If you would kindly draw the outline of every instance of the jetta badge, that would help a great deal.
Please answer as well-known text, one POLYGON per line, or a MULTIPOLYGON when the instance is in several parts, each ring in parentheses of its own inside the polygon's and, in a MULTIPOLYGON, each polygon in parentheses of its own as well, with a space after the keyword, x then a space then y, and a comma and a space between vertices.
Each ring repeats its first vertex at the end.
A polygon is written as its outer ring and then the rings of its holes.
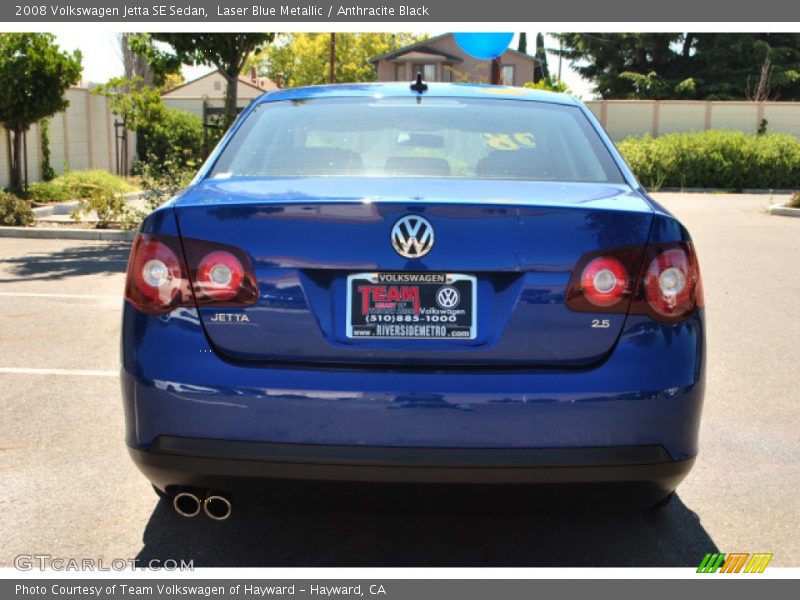
POLYGON ((420 258, 430 252, 434 243, 434 231, 432 225, 424 218, 413 215, 408 215, 398 220, 392 228, 391 241, 394 248, 401 256, 411 259, 420 258))

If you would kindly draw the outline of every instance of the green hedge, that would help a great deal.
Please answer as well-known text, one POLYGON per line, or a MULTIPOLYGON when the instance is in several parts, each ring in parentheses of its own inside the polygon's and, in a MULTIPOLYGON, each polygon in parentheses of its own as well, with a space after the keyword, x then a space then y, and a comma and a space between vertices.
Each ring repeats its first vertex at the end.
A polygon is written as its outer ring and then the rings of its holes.
POLYGON ((180 110, 167 108, 160 119, 155 119, 137 128, 137 152, 142 160, 154 166, 162 166, 168 163, 176 163, 179 168, 194 166, 203 160, 203 125, 202 120, 199 116, 180 110))
POLYGON ((720 130, 666 135, 655 138, 648 135, 640 138, 627 138, 618 144, 619 149, 642 184, 651 189, 668 188, 719 188, 739 191, 750 188, 775 189, 800 189, 800 139, 788 134, 749 135, 741 132, 720 130))

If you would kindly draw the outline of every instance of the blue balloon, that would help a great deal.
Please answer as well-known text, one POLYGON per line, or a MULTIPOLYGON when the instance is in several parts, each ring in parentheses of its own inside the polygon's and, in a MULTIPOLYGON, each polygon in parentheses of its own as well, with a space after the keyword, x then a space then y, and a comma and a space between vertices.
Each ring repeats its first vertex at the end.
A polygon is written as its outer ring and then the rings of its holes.
POLYGON ((507 49, 513 38, 514 33, 455 33, 454 36, 457 43, 464 52, 475 58, 483 60, 492 60, 502 55, 507 49))

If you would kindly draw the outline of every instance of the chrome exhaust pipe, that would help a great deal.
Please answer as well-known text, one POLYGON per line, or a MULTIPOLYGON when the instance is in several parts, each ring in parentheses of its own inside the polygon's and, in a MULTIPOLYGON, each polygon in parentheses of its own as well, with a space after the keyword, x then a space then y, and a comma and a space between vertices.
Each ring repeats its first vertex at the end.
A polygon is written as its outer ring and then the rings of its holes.
POLYGON ((184 517, 196 517, 200 512, 202 503, 199 497, 192 493, 188 492, 182 492, 175 495, 173 499, 173 507, 176 513, 184 517))
POLYGON ((230 500, 224 496, 215 494, 206 497, 203 503, 203 509, 205 513, 209 518, 220 521, 228 519, 230 517, 232 510, 232 504, 230 500))

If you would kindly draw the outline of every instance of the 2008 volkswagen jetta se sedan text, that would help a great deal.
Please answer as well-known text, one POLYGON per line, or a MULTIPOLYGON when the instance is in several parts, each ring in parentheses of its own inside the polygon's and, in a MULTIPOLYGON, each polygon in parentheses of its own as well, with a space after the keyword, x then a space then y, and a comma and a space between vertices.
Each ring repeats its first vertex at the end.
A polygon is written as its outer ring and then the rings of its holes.
POLYGON ((466 484, 581 484, 642 486, 653 505, 667 501, 694 461, 704 386, 704 310, 698 261, 688 231, 644 192, 590 111, 572 97, 517 88, 420 82, 326 86, 280 90, 264 95, 243 112, 186 190, 145 218, 133 245, 127 273, 122 338, 122 383, 129 449, 138 467, 181 514, 227 518, 234 498, 258 482, 294 479, 466 484))

